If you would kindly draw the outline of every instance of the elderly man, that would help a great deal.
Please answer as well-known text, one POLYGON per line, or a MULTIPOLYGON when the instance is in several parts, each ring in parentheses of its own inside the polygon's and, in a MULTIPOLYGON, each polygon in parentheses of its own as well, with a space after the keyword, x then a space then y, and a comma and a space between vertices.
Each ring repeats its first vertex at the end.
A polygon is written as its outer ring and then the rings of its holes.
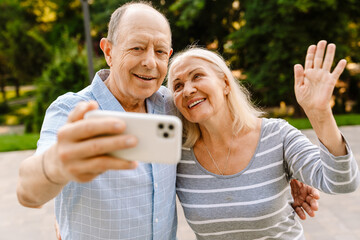
POLYGON ((67 93, 52 103, 46 113, 36 154, 23 161, 20 167, 17 191, 20 203, 28 207, 39 207, 55 197, 55 211, 62 239, 175 239, 177 223, 175 201, 176 166, 157 164, 135 163, 109 156, 105 153, 135 146, 137 141, 134 136, 121 134, 126 127, 122 121, 114 118, 106 118, 101 121, 90 119, 83 120, 85 112, 95 109, 136 112, 155 114, 172 114, 174 110, 168 90, 161 86, 167 72, 168 60, 172 53, 171 44, 171 33, 169 23, 163 15, 146 3, 128 3, 119 8, 113 13, 109 24, 108 37, 101 40, 100 45, 110 70, 102 70, 97 72, 91 85, 77 93, 67 93))
POLYGON ((108 37, 101 40, 100 45, 110 70, 102 70, 97 73, 91 85, 77 93, 68 93, 58 98, 48 109, 43 125, 36 155, 25 160, 21 165, 18 192, 19 201, 25 206, 34 207, 40 206, 56 196, 55 205, 56 217, 59 224, 62 239, 174 239, 176 234, 175 187, 176 166, 156 164, 136 163, 110 157, 105 153, 118 149, 135 146, 136 137, 118 134, 125 129, 124 122, 115 119, 93 120, 82 120, 85 112, 97 108, 104 110, 110 110, 159 114, 171 114, 171 109, 167 109, 171 97, 165 87, 160 87, 166 75, 168 62, 171 52, 171 32, 167 19, 148 4, 125 4, 113 13, 109 26, 108 37), (98 135, 117 134, 109 137, 98 137, 98 135), (119 169, 133 169, 124 171, 106 171, 119 169))

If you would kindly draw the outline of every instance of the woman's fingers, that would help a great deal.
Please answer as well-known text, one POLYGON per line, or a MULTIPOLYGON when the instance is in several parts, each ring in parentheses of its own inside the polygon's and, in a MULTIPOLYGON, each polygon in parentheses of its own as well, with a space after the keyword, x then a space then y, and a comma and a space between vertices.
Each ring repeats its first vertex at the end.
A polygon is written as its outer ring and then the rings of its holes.
POLYGON ((294 67, 294 72, 295 84, 296 86, 300 86, 303 85, 304 79, 304 71, 303 67, 299 64, 296 64, 294 67))
POLYGON ((340 76, 344 70, 346 66, 347 62, 345 59, 341 59, 343 60, 340 60, 335 68, 332 73, 334 79, 337 80, 338 80, 340 76))
POLYGON ((332 64, 334 59, 336 46, 332 43, 327 46, 325 58, 323 64, 323 70, 330 72, 332 64))
POLYGON ((324 54, 325 53, 326 43, 328 43, 324 40, 320 40, 322 41, 319 41, 316 47, 316 50, 314 60, 314 69, 320 69, 322 67, 324 54))
POLYGON ((316 46, 314 45, 312 45, 308 48, 305 60, 305 66, 304 64, 305 70, 312 68, 313 68, 314 59, 316 48, 316 46))

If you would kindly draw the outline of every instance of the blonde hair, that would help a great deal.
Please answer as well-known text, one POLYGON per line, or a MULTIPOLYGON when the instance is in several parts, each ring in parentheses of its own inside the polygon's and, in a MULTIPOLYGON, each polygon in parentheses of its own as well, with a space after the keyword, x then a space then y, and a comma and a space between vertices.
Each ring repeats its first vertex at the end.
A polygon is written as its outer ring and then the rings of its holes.
MULTIPOLYGON (((198 47, 191 47, 171 57, 168 75, 168 81, 167 85, 170 90, 173 91, 172 81, 173 82, 172 70, 175 66, 187 60, 185 58, 197 58, 208 62, 212 65, 214 70, 224 79, 228 80, 230 90, 226 100, 230 110, 231 115, 233 119, 232 129, 235 134, 239 133, 243 129, 251 129, 255 128, 256 118, 262 115, 264 113, 254 106, 250 100, 250 95, 247 89, 242 86, 237 79, 235 79, 222 56, 217 53, 198 47)), ((192 147, 201 135, 200 129, 198 123, 193 123, 189 121, 182 116, 184 131, 184 136, 185 140, 184 147, 192 147)))
POLYGON ((120 7, 115 10, 112 14, 108 26, 108 31, 107 38, 113 45, 117 44, 117 40, 119 33, 119 27, 121 19, 125 13, 128 8, 133 7, 139 7, 146 8, 146 7, 154 10, 160 14, 165 20, 168 26, 170 34, 171 34, 170 26, 169 22, 165 16, 158 10, 153 7, 151 2, 145 1, 132 1, 126 3, 120 7))

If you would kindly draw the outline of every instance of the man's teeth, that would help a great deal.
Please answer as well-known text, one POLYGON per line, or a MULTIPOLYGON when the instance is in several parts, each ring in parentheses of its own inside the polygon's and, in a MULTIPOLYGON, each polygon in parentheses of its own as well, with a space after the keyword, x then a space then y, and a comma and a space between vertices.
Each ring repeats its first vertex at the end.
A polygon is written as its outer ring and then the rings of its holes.
POLYGON ((198 100, 192 103, 187 107, 190 108, 191 108, 196 105, 204 101, 206 99, 200 99, 202 100, 198 100))

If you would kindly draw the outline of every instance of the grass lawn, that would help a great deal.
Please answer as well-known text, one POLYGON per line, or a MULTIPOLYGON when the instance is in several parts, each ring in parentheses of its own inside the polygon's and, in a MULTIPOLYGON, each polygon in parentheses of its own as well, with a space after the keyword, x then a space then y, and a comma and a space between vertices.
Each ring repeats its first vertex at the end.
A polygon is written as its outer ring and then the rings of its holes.
POLYGON ((18 135, 12 134, 14 135, 0 135, 0 152, 14 151, 23 150, 36 149, 36 145, 37 141, 39 138, 39 134, 30 134, 18 135))
MULTIPOLYGON (((337 121, 338 126, 355 125, 360 125, 360 114, 344 114, 342 115, 336 115, 335 117, 336 123, 337 121)), ((307 129, 312 128, 310 123, 308 119, 306 118, 302 118, 300 119, 286 119, 290 124, 299 129, 307 129)))

